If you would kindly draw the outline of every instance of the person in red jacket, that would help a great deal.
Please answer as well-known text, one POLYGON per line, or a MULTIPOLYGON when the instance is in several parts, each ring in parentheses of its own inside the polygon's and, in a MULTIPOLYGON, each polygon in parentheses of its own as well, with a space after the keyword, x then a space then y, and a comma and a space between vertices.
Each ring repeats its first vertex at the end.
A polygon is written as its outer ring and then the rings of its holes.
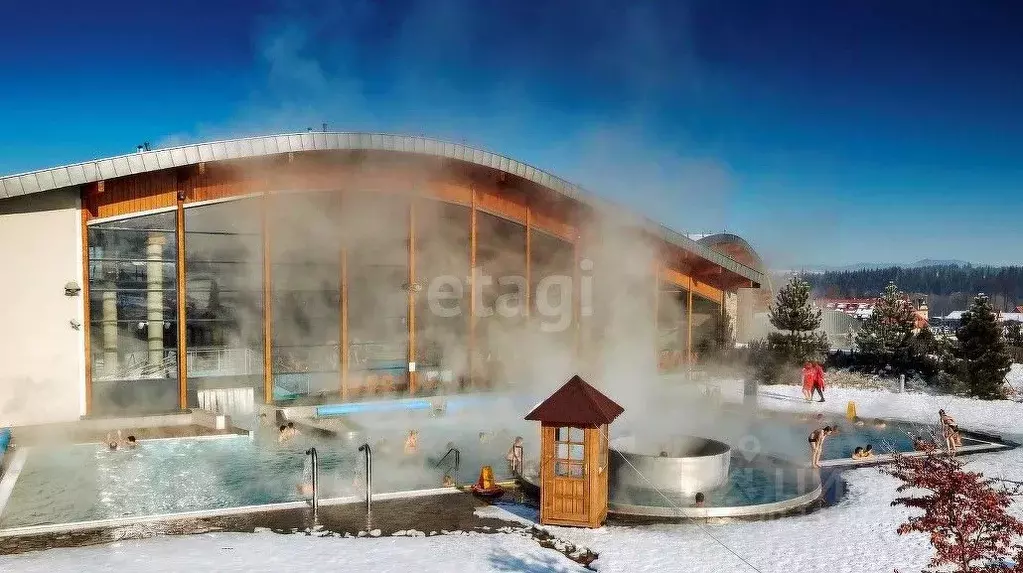
POLYGON ((807 361, 802 368, 802 377, 803 387, 802 389, 804 397, 808 402, 812 400, 812 391, 815 384, 816 376, 816 370, 811 362, 807 361))
POLYGON ((813 375, 813 384, 811 389, 810 398, 812 401, 813 392, 816 391, 819 396, 819 402, 823 402, 825 401, 823 393, 825 382, 825 376, 823 366, 819 363, 814 363, 812 366, 814 374, 813 375))

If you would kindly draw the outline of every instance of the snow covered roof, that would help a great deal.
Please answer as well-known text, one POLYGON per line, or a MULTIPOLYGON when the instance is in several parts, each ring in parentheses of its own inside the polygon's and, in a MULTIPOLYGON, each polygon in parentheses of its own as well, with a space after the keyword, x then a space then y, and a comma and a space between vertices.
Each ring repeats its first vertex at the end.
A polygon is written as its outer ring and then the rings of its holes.
MULTIPOLYGON (((1023 313, 1015 312, 1004 312, 999 314, 1000 319, 1003 321, 1012 321, 1023 322, 1023 313)), ((961 320, 962 316, 966 311, 960 310, 951 312, 942 319, 947 320, 961 320)))

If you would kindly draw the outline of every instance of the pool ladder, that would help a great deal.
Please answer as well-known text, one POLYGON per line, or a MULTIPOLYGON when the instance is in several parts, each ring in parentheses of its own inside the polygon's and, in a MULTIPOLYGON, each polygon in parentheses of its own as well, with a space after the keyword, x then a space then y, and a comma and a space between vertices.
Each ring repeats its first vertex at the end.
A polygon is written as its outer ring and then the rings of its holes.
POLYGON ((312 506, 314 523, 317 521, 318 513, 318 502, 319 498, 318 493, 318 459, 317 452, 315 447, 312 447, 304 453, 307 455, 311 456, 311 475, 312 497, 312 506))
POLYGON ((371 512, 372 490, 372 452, 370 444, 366 443, 358 448, 359 451, 364 453, 366 467, 365 490, 365 496, 367 520, 369 517, 371 512))
POLYGON ((447 458, 453 453, 455 455, 453 456, 454 464, 453 470, 456 474, 459 470, 460 464, 460 452, 458 448, 452 447, 447 452, 435 465, 435 467, 440 467, 447 458))

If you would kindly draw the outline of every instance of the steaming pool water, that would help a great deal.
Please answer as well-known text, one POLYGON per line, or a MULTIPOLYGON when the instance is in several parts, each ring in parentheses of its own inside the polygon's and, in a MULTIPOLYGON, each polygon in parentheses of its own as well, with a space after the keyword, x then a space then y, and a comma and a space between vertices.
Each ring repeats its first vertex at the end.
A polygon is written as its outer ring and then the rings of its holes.
MULTIPOLYGON (((318 451, 320 498, 363 495, 364 460, 355 443, 299 438, 285 445, 263 444, 246 436, 221 438, 175 439, 144 441, 134 450, 109 451, 97 443, 53 448, 32 448, 0 521, 0 527, 6 528, 86 521, 249 506, 303 500, 296 488, 301 480, 306 459, 305 449, 314 445, 318 451)), ((374 450, 374 494, 441 487, 445 472, 461 483, 474 481, 482 463, 492 465, 498 478, 508 477, 504 457, 507 447, 502 442, 491 447, 462 447, 460 468, 456 473, 449 458, 439 467, 434 466, 446 450, 431 451, 421 439, 421 456, 403 456, 400 441, 382 451, 374 450)))
MULTIPOLYGON (((444 474, 451 474, 460 485, 474 482, 482 465, 492 465, 499 481, 512 477, 504 458, 516 434, 526 438, 527 472, 537 448, 536 427, 528 422, 488 434, 482 443, 476 434, 497 416, 490 409, 480 408, 470 414, 432 418, 426 413, 354 416, 366 429, 363 439, 351 443, 338 438, 314 438, 304 435, 278 446, 273 428, 253 438, 247 436, 143 441, 137 449, 111 452, 98 444, 31 448, 8 503, 0 517, 0 528, 7 528, 154 515, 300 501, 296 486, 301 480, 308 446, 316 446, 319 456, 321 499, 363 495, 364 461, 356 447, 364 440, 374 445, 374 493, 440 488, 444 474), (412 427, 420 430, 420 456, 405 456, 402 452, 403 435, 412 427), (450 458, 439 467, 435 465, 447 451, 450 440, 460 449, 461 464, 456 472, 450 458)), ((806 435, 819 424, 782 416, 715 426, 729 429, 730 435, 712 436, 732 446, 727 478, 721 486, 705 492, 707 507, 746 506, 775 503, 806 495, 817 485, 811 473, 773 456, 803 461, 806 457, 806 435)), ((883 429, 841 422, 842 431, 825 442, 824 460, 848 458, 855 447, 870 444, 880 453, 889 445, 902 452, 912 450, 910 435, 927 435, 931 427, 892 423, 883 429)), ((623 488, 618 493, 632 503, 654 507, 692 506, 692 498, 640 488, 623 488)), ((646 444, 648 449, 663 448, 655 439, 646 444)), ((964 438, 964 446, 976 443, 964 438)))

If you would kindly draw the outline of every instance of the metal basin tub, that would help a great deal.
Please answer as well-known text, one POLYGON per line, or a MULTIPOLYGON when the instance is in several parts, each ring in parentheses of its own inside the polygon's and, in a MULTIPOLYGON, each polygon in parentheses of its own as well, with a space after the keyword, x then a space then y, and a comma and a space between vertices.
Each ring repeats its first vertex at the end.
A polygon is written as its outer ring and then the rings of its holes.
POLYGON ((730 467, 731 449, 729 445, 719 441, 698 437, 685 436, 675 438, 665 443, 641 443, 633 437, 624 437, 612 441, 609 459, 610 502, 628 503, 628 492, 638 489, 647 490, 654 489, 674 498, 688 498, 699 492, 707 492, 721 486, 727 481, 730 467))

